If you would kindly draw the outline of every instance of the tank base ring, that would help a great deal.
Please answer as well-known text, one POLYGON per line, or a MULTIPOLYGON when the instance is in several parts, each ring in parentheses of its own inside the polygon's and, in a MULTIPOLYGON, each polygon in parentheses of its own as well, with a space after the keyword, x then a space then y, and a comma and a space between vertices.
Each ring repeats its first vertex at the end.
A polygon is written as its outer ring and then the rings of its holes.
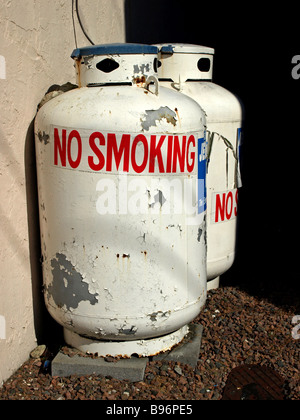
POLYGON ((98 353, 98 356, 104 356, 122 357, 127 358, 137 354, 140 357, 144 357, 156 355, 156 354, 170 350, 173 346, 181 342, 185 336, 189 331, 188 325, 186 325, 181 328, 171 333, 150 339, 131 341, 109 341, 89 339, 64 328, 64 339, 67 344, 85 353, 93 354, 98 353))
POLYGON ((207 291, 210 290, 219 288, 220 280, 220 276, 219 276, 215 278, 210 280, 207 280, 207 291))

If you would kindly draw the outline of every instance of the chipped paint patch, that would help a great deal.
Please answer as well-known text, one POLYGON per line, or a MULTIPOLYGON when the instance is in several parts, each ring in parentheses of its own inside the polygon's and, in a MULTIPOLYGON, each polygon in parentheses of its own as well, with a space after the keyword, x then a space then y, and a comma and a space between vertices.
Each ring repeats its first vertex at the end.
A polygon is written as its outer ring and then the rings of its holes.
POLYGON ((150 317, 150 321, 152 322, 156 322, 160 319, 157 318, 165 318, 167 319, 170 315, 170 311, 164 311, 166 312, 161 311, 157 311, 147 315, 150 317))
MULTIPOLYGON (((149 208, 154 208, 154 207, 158 202, 160 205, 161 208, 166 201, 166 198, 164 196, 162 191, 158 190, 157 191, 157 192, 153 197, 152 201, 149 205, 148 203, 149 208)), ((151 201, 151 194, 149 190, 148 192, 148 196, 151 201)))
POLYGON ((6 338, 6 320, 4 316, 2 315, 0 315, 0 340, 5 340, 6 338))
POLYGON ((119 334, 130 335, 134 335, 137 331, 137 327, 133 326, 130 327, 132 328, 124 328, 124 326, 118 330, 119 334))
POLYGON ((148 63, 142 63, 141 65, 135 64, 134 63, 133 69, 133 73, 136 74, 144 74, 149 72, 150 70, 150 64, 148 63))
POLYGON ((50 136, 43 131, 43 133, 40 131, 38 131, 37 135, 40 142, 45 144, 46 146, 49 142, 49 138, 50 136))
POLYGON ((83 275, 78 272, 64 254, 57 253, 55 258, 51 260, 52 273, 53 277, 53 283, 47 287, 48 297, 51 296, 58 307, 62 307, 65 305, 68 310, 77 308, 81 301, 89 301, 93 306, 99 301, 96 297, 99 293, 92 294, 89 292, 88 283, 85 282, 83 275))
POLYGON ((197 240, 199 243, 202 235, 202 231, 203 232, 201 228, 199 226, 198 231, 197 240))
POLYGON ((142 127, 145 131, 149 131, 150 127, 154 127, 157 126, 157 122, 159 122, 165 119, 167 123, 174 125, 172 126, 176 126, 177 122, 176 116, 177 116, 176 112, 172 110, 168 107, 167 106, 163 106, 156 110, 146 110, 143 119, 141 119, 142 125, 141 123, 142 127))

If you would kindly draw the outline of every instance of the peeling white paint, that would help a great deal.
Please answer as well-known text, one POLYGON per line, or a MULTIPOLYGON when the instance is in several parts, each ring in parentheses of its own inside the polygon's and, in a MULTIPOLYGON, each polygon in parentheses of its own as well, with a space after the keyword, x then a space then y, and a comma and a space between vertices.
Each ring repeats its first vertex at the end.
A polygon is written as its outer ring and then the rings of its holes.
POLYGON ((177 121, 176 117, 177 115, 175 111, 166 106, 161 106, 159 109, 155 110, 146 110, 141 120, 143 130, 148 131, 149 131, 150 127, 155 126, 161 121, 164 120, 174 126, 176 125, 177 121))

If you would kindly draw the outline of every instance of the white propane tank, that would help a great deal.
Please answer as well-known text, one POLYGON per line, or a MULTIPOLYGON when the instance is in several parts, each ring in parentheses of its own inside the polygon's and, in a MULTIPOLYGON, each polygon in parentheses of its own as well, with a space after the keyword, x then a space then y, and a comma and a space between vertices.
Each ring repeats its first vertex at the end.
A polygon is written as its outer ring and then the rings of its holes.
POLYGON ((233 263, 235 255, 238 188, 242 186, 241 181, 239 161, 242 121, 242 104, 236 96, 224 88, 212 82, 213 60, 214 49, 194 44, 162 44, 156 45, 160 48, 158 73, 161 86, 165 86, 188 95, 199 103, 206 113, 207 127, 207 176, 206 180, 207 186, 207 276, 208 282, 207 289, 219 288, 219 276, 228 270, 233 263))
POLYGON ((40 108, 35 121, 35 134, 45 302, 52 317, 63 326, 66 343, 85 352, 127 357, 134 353, 145 356, 168 350, 183 339, 188 332, 188 324, 198 315, 206 300, 206 214, 205 195, 206 143, 204 139, 205 116, 199 105, 192 99, 178 92, 159 86, 157 75, 157 47, 139 44, 106 44, 76 49, 73 53, 79 87, 52 99, 40 108))

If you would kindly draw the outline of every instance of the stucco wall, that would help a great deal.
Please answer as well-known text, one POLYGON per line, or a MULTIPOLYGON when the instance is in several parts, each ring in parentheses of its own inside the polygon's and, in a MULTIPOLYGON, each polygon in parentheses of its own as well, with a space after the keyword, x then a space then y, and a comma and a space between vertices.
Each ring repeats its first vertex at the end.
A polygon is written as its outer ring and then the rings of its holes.
MULTIPOLYGON (((75 83, 73 63, 69 55, 75 47, 74 35, 72 23, 72 0, 0 0, 0 84, 1 94, 0 131, 0 211, 1 217, 0 236, 0 386, 29 356, 30 351, 36 346, 38 336, 44 336, 42 317, 43 305, 40 299, 41 277, 39 258, 38 218, 36 200, 33 130, 33 122, 37 105, 48 88, 53 84, 62 84, 68 81, 75 83)), ((125 42, 124 0, 79 0, 80 14, 88 34, 94 43, 125 42)), ((89 45, 79 26, 75 15, 77 42, 78 46, 89 45)))

